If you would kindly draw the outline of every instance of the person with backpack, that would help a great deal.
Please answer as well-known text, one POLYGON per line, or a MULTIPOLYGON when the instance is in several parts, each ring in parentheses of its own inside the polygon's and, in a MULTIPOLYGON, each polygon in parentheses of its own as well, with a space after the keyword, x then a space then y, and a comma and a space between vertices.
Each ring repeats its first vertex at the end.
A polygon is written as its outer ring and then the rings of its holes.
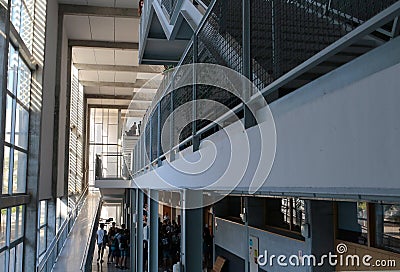
POLYGON ((127 229, 123 229, 121 233, 118 238, 120 254, 119 267, 119 268, 123 269, 127 269, 126 263, 128 254, 129 254, 129 233, 127 229))
POLYGON ((112 222, 112 226, 109 229, 108 234, 108 238, 107 245, 109 249, 108 253, 107 264, 111 264, 113 260, 113 257, 111 248, 112 244, 112 240, 113 240, 116 233, 116 223, 114 222, 112 222))
POLYGON ((111 241, 111 246, 112 258, 114 258, 115 266, 116 268, 120 268, 119 263, 120 254, 119 245, 119 241, 118 239, 120 235, 121 230, 117 228, 115 231, 117 232, 115 234, 111 241))
POLYGON ((96 235, 96 239, 98 247, 98 255, 97 262, 101 259, 100 263, 104 262, 103 259, 105 244, 106 246, 107 233, 104 229, 104 223, 100 223, 100 228, 97 232, 96 235))

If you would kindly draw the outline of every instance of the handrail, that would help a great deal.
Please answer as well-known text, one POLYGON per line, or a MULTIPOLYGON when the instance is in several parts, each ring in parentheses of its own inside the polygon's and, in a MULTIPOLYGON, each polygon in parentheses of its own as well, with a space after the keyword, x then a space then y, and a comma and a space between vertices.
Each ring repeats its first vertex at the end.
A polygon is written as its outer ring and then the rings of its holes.
MULTIPOLYGON (((86 185, 85 189, 84 190, 78 200, 76 207, 68 214, 68 218, 65 220, 54 238, 50 244, 42 260, 37 266, 37 271, 42 271, 43 269, 50 257, 53 253, 55 248, 63 234, 66 227, 67 226, 68 226, 71 219, 73 213, 75 213, 80 206, 83 196, 86 195, 87 190, 88 192, 89 185, 86 185)), ((85 199, 83 202, 87 199, 85 197, 85 199)))
POLYGON ((96 215, 95 220, 93 220, 90 230, 90 234, 88 237, 84 252, 84 254, 83 258, 81 262, 80 269, 81 271, 85 271, 83 269, 86 264, 90 246, 91 245, 90 242, 92 238, 95 226, 98 225, 95 223, 99 220, 97 220, 100 216, 100 211, 102 200, 102 198, 100 198, 98 204, 97 202, 96 211, 96 215))

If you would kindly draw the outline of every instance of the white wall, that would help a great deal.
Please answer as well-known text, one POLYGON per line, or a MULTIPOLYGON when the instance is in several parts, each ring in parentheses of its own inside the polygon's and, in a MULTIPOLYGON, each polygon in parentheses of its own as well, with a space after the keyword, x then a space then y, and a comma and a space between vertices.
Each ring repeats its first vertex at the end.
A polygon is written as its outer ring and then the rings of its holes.
POLYGON ((64 187, 65 179, 64 181, 65 161, 65 129, 70 129, 66 127, 66 107, 67 83, 67 77, 68 65, 71 65, 67 63, 68 55, 68 40, 66 32, 65 27, 63 27, 62 52, 61 59, 60 97, 59 120, 59 133, 58 138, 59 142, 58 147, 58 158, 57 189, 57 196, 64 196, 64 187))
POLYGON ((52 173, 53 151, 53 145, 51 139, 53 139, 54 123, 54 110, 56 69, 57 51, 57 40, 58 18, 58 5, 57 1, 48 1, 47 8, 46 40, 44 70, 43 90, 42 119, 41 126, 42 134, 40 148, 41 146, 40 157, 40 173, 39 200, 50 198, 52 190, 52 173))
MULTIPOLYGON (((311 254, 309 239, 305 242, 281 236, 270 232, 264 231, 249 227, 249 235, 256 236, 259 240, 259 252, 264 255, 264 251, 267 250, 269 256, 274 255, 278 256, 282 254, 289 258, 292 254, 298 256, 300 250, 304 256, 304 254, 311 254)), ((220 218, 216 218, 217 226, 215 232, 215 244, 221 247, 244 260, 247 253, 248 241, 247 243, 245 226, 240 224, 231 222, 220 218)), ((308 267, 293 267, 289 266, 287 267, 277 266, 276 260, 275 260, 272 267, 267 265, 259 268, 270 272, 279 271, 310 271, 308 267)))

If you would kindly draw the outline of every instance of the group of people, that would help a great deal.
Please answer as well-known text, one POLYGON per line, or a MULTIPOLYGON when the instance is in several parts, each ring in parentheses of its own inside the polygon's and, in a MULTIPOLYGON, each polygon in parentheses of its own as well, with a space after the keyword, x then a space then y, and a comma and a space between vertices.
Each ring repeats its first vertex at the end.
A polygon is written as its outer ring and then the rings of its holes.
POLYGON ((127 269, 127 258, 129 255, 129 247, 130 243, 129 238, 129 231, 123 223, 120 228, 117 228, 115 222, 112 222, 112 226, 109 228, 108 232, 104 229, 106 224, 101 223, 99 229, 96 234, 96 238, 98 249, 98 255, 97 262, 104 263, 103 257, 105 248, 108 247, 108 251, 107 264, 115 264, 115 267, 121 269, 127 269))
POLYGON ((129 136, 136 136, 140 135, 141 125, 141 121, 137 124, 135 121, 134 123, 131 127, 129 131, 126 132, 126 135, 129 136))
POLYGON ((176 263, 180 260, 180 250, 181 230, 181 226, 174 220, 170 220, 168 213, 163 217, 163 223, 159 222, 159 250, 159 263, 162 267, 164 271, 172 270, 172 265, 176 263))

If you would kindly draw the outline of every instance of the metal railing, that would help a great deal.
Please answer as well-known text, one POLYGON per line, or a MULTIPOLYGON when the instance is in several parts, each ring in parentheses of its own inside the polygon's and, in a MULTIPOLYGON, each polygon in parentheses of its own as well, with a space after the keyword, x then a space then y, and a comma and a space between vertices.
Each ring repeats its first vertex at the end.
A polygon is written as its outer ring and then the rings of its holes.
POLYGON ((90 234, 87 240, 86 247, 85 245, 84 255, 80 266, 80 270, 83 271, 92 271, 92 262, 93 260, 96 241, 96 232, 100 217, 102 205, 102 203, 101 198, 97 205, 96 209, 96 213, 95 220, 92 222, 90 230, 90 234))
POLYGON ((52 271, 52 269, 60 252, 61 252, 67 238, 75 222, 76 218, 80 211, 83 205, 87 198, 88 186, 86 186, 79 198, 75 207, 68 215, 68 216, 64 221, 60 227, 56 235, 50 244, 45 253, 42 259, 38 265, 36 271, 39 272, 48 272, 52 271))
MULTIPOLYGON (((210 5, 176 69, 169 74, 158 90, 156 96, 143 121, 145 128, 133 151, 133 175, 140 175, 158 165, 168 156, 173 157, 175 153, 192 144, 195 137, 202 139, 218 130, 216 124, 200 120, 191 124, 179 135, 171 135, 171 137, 179 137, 179 144, 170 146, 169 150, 162 150, 160 143, 160 132, 167 116, 178 106, 193 99, 194 86, 190 86, 180 89, 174 89, 174 83, 179 77, 179 67, 184 64, 197 63, 212 63, 226 66, 248 77, 262 92, 269 103, 326 73, 315 74, 314 68, 322 64, 337 67, 361 55, 346 53, 339 55, 345 49, 355 45, 359 49, 365 49, 364 53, 393 37, 397 22, 395 18, 400 15, 400 2, 395 0, 374 1, 370 0, 318 0, 267 1, 263 0, 246 1, 236 0, 229 1, 213 0, 210 5), (236 8, 250 3, 245 10, 236 8)), ((243 114, 243 106, 239 100, 216 88, 207 86, 196 86, 196 99, 201 98, 216 100, 228 106, 241 119, 243 114)), ((228 120, 233 114, 220 113, 219 120, 228 120)))
POLYGON ((123 178, 122 172, 124 164, 124 160, 123 155, 122 153, 99 153, 101 154, 96 154, 95 171, 95 178, 96 180, 107 179, 119 179, 123 178))

